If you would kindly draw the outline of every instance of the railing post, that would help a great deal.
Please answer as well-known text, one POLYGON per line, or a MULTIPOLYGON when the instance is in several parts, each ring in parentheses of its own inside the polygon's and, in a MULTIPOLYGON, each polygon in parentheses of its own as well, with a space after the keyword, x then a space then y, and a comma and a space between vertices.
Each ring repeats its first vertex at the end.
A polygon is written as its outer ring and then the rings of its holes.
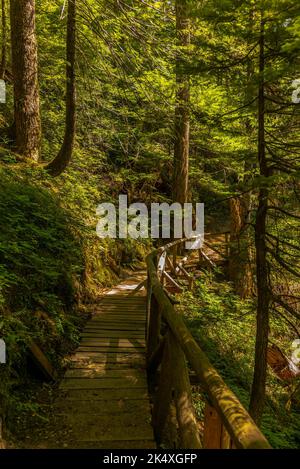
POLYGON ((148 269, 147 271, 147 278, 146 291, 147 295, 146 302, 146 317, 145 334, 145 338, 146 344, 148 343, 149 331, 149 327, 151 311, 151 292, 152 290, 151 283, 148 269))
POLYGON ((202 447, 194 409, 192 400, 192 396, 188 370, 185 355, 172 332, 169 330, 167 339, 170 352, 170 365, 172 369, 172 383, 174 391, 173 393, 179 430, 179 447, 182 449, 198 449, 202 447))
POLYGON ((171 411, 172 399, 172 365, 170 359, 170 350, 169 343, 167 340, 164 347, 163 353, 159 383, 157 392, 155 398, 154 402, 153 415, 153 425, 156 439, 158 443, 162 443, 163 433, 166 423, 171 411))
POLYGON ((198 250, 198 257, 199 265, 203 259, 202 252, 201 248, 199 249, 198 250))
POLYGON ((228 248, 230 248, 229 244, 230 240, 230 235, 227 231, 225 234, 225 247, 226 257, 229 258, 230 253, 230 249, 228 248))
POLYGON ((172 251, 173 251, 172 254, 173 260, 172 258, 173 265, 176 269, 177 261, 177 245, 174 245, 172 251))
POLYGON ((148 276, 148 283, 147 306, 148 312, 147 317, 148 315, 147 334, 147 361, 149 362, 150 358, 156 349, 158 345, 160 340, 161 324, 161 314, 159 305, 154 295, 149 275, 148 276))
POLYGON ((227 449, 231 448, 231 440, 229 435, 223 424, 221 419, 215 408, 208 403, 206 403, 204 414, 204 428, 203 445, 204 449, 227 449))
POLYGON ((147 359, 149 360, 154 352, 158 345, 160 340, 161 322, 161 314, 159 305, 153 293, 151 293, 150 306, 150 313, 148 333, 147 348, 147 359))

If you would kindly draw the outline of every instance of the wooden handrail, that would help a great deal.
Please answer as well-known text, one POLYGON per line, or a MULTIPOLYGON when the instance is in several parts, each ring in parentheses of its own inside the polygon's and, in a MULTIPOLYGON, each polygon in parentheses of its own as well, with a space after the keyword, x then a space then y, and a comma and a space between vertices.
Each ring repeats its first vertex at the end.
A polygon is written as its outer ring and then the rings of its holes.
MULTIPOLYGON (((171 334, 171 342, 175 340, 183 352, 186 359, 195 373, 206 394, 210 411, 206 415, 211 415, 215 412, 214 418, 219 418, 221 439, 228 442, 223 446, 221 442, 219 447, 232 447, 243 449, 271 449, 270 445, 266 439, 232 391, 228 387, 193 337, 183 320, 181 314, 177 311, 166 294, 157 273, 157 257, 172 247, 188 240, 183 239, 170 243, 151 252, 146 259, 148 272, 148 297, 150 297, 149 305, 155 304, 154 308, 150 307, 148 324, 150 328, 148 336, 149 358, 154 351, 159 349, 161 319, 165 322, 171 334), (228 438, 224 440, 224 432, 222 432, 222 426, 226 428, 228 438)), ((161 434, 161 428, 155 429, 159 438, 161 434)), ((184 369, 184 377, 187 371, 184 369)), ((191 445, 195 443, 191 439, 191 445)), ((154 419, 154 428, 156 423, 154 419)))

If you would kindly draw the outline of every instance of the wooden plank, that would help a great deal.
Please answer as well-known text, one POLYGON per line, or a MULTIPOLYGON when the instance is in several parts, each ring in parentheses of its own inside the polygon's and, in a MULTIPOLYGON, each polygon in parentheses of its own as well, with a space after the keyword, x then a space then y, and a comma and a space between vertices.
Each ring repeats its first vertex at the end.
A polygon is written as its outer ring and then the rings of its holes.
POLYGON ((163 273, 165 269, 166 257, 167 253, 166 251, 162 253, 158 260, 157 267, 157 271, 159 278, 161 278, 163 273))
POLYGON ((203 447, 206 449, 226 449, 230 448, 230 439, 228 434, 225 429, 219 416, 217 411, 210 404, 206 403, 204 414, 204 424, 203 447))
MULTIPOLYGON (((105 441, 98 440, 92 441, 73 440, 69 440, 64 443, 64 449, 68 448, 71 449, 108 449, 109 445, 109 449, 155 449, 156 445, 153 439, 135 440, 113 440, 115 441, 110 440, 109 444, 105 441)), ((51 445, 48 440, 45 444, 45 447, 52 449, 58 449, 61 447, 58 441, 51 445)))
POLYGON ((146 371, 145 361, 138 363, 129 364, 120 362, 114 363, 97 362, 92 358, 90 359, 85 359, 73 361, 69 363, 69 369, 94 369, 95 371, 110 370, 116 370, 114 371, 123 370, 142 370, 146 371))
POLYGON ((111 306, 106 305, 106 306, 99 307, 94 310, 94 313, 98 314, 104 312, 116 311, 125 312, 125 311, 131 314, 136 313, 141 315, 145 313, 145 305, 140 306, 118 305, 109 305, 111 306))
POLYGON ((105 347, 109 346, 118 347, 141 348, 145 348, 145 340, 141 340, 131 339, 133 340, 126 339, 122 339, 114 338, 110 339, 102 338, 86 338, 81 341, 80 347, 81 346, 98 346, 105 347))
MULTIPOLYGON (((87 335, 91 338, 91 334, 97 337, 104 334, 104 338, 110 338, 115 339, 119 337, 128 338, 138 338, 138 335, 132 335, 132 332, 134 332, 134 329, 129 329, 120 331, 117 329, 110 326, 108 327, 110 328, 104 327, 94 327, 85 329, 81 334, 83 336, 87 335), (110 334, 116 332, 121 332, 125 333, 117 336, 111 335, 110 334)), ((144 337, 145 334, 143 329, 138 329, 138 333, 140 337, 144 337)))
POLYGON ((64 378, 100 378, 104 379, 109 378, 126 378, 124 379, 131 378, 129 379, 136 378, 145 378, 145 369, 142 368, 138 369, 121 369, 113 370, 115 369, 107 370, 104 368, 97 368, 97 365, 95 365, 91 368, 83 368, 69 369, 66 373, 64 378))
POLYGON ((170 282, 173 288, 177 289, 177 290, 179 293, 183 291, 183 290, 173 278, 165 271, 164 270, 163 275, 168 281, 169 282, 170 282))
POLYGON ((115 323, 107 323, 102 325, 98 324, 90 324, 85 327, 83 331, 86 332, 101 331, 106 331, 104 330, 111 331, 131 331, 135 331, 144 332, 145 328, 138 326, 134 327, 134 325, 121 326, 115 323))
POLYGON ((92 319, 95 319, 107 316, 109 317, 110 315, 115 316, 128 317, 133 318, 138 317, 136 318, 143 319, 145 316, 145 310, 141 311, 133 310, 130 311, 127 309, 122 310, 118 308, 115 309, 105 310, 95 312, 92 317, 92 319))
POLYGON ((145 316, 145 312, 143 311, 139 313, 140 312, 135 311, 121 310, 118 309, 114 310, 109 310, 98 312, 93 316, 92 320, 104 317, 117 316, 123 317, 126 318, 134 318, 143 319, 145 316))
POLYGON ((118 388, 116 389, 138 388, 147 389, 147 381, 145 377, 143 378, 130 377, 126 378, 122 377, 123 378, 109 378, 105 379, 97 378, 89 379, 91 378, 64 378, 61 384, 61 389, 111 389, 118 388))
POLYGON ((180 449, 198 449, 202 448, 198 426, 192 401, 192 396, 187 365, 183 351, 170 330, 167 337, 170 350, 170 366, 172 370, 173 394, 176 408, 177 418, 179 428, 180 444, 180 449))
POLYGON ((109 331, 103 331, 101 332, 88 332, 81 334, 81 341, 90 340, 94 340, 96 341, 100 339, 107 340, 127 340, 130 342, 134 343, 134 341, 138 341, 145 342, 145 340, 142 334, 136 335, 128 334, 128 331, 123 331, 126 333, 122 335, 121 334, 115 335, 109 334, 109 331))
POLYGON ((106 319, 117 319, 119 318, 125 320, 132 320, 145 321, 145 314, 140 315, 136 314, 128 313, 127 311, 123 313, 117 312, 112 312, 100 313, 94 316, 90 321, 94 321, 106 319))
POLYGON ((144 287, 146 287, 147 283, 147 279, 145 279, 139 283, 131 293, 130 291, 130 295, 134 295, 140 290, 144 287))
POLYGON ((82 402, 84 400, 89 400, 94 402, 99 401, 104 402, 108 400, 113 401, 115 400, 120 401, 125 401, 134 399, 137 400, 142 400, 149 399, 148 393, 148 389, 144 388, 138 388, 133 387, 129 388, 126 388, 126 393, 124 388, 120 389, 119 388, 105 389, 64 389, 60 391, 60 395, 62 399, 71 400, 77 401, 77 405, 79 406, 78 402, 82 402))
POLYGON ((69 359, 72 361, 79 361, 83 360, 87 361, 91 363, 122 363, 126 363, 134 365, 135 364, 145 364, 145 358, 144 353, 137 354, 137 353, 133 354, 121 353, 120 354, 116 353, 86 352, 82 351, 81 352, 77 352, 69 359))
POLYGON ((147 414, 142 421, 140 414, 136 416, 132 413, 121 413, 113 418, 109 415, 101 415, 101 425, 95 415, 85 415, 84 419, 80 418, 81 415, 70 413, 60 417, 65 421, 65 423, 70 429, 72 435, 72 429, 75 435, 80 435, 80 441, 106 441, 109 446, 109 441, 119 440, 120 441, 124 440, 126 441, 130 440, 153 439, 153 432, 147 414))
POLYGON ((90 321, 88 325, 95 325, 116 324, 120 326, 125 325, 123 326, 130 325, 128 326, 137 324, 135 325, 142 327, 144 323, 145 325, 145 321, 144 319, 138 320, 127 318, 110 318, 106 317, 108 318, 101 318, 90 321))
POLYGON ((109 319, 105 320, 100 320, 96 321, 92 320, 87 323, 85 327, 96 327, 110 325, 117 326, 119 331, 126 330, 127 325, 130 329, 135 325, 136 327, 135 326, 135 330, 144 329, 145 320, 139 322, 126 320, 127 321, 121 321, 115 320, 112 318, 109 319))
POLYGON ((131 292, 134 290, 131 290, 131 291, 127 293, 127 296, 115 294, 113 295, 106 295, 106 296, 102 298, 102 300, 97 303, 99 305, 111 303, 124 303, 124 299, 126 302, 126 304, 141 304, 145 303, 145 299, 146 297, 144 295, 140 296, 131 296, 131 292))
POLYGON ((141 352, 145 350, 141 346, 140 348, 132 347, 116 347, 110 346, 112 347, 106 346, 108 347, 102 346, 104 347, 98 346, 88 346, 80 345, 77 350, 79 352, 88 352, 95 353, 93 352, 114 353, 122 354, 124 353, 129 354, 133 353, 134 354, 137 352, 141 351, 141 352))
POLYGON ((165 340, 161 365, 161 370, 157 392, 155 396, 153 411, 153 422, 156 439, 160 444, 162 441, 163 434, 168 417, 170 415, 170 411, 172 403, 172 364, 170 360, 170 349, 169 342, 165 340))
POLYGON ((144 321, 146 316, 144 315, 146 314, 137 315, 139 314, 131 314, 126 311, 123 314, 118 311, 115 312, 105 312, 97 314, 92 317, 91 321, 107 319, 121 317, 119 318, 124 319, 134 320, 136 319, 140 321, 144 321))
POLYGON ((131 318, 124 316, 123 317, 119 316, 106 316, 102 318, 95 318, 88 324, 99 325, 109 323, 115 323, 121 326, 122 325, 129 325, 136 324, 141 326, 145 324, 145 320, 144 318, 138 319, 140 318, 131 318))
POLYGON ((139 332, 135 333, 134 331, 101 331, 99 332, 96 331, 92 332, 82 332, 81 336, 83 339, 86 338, 105 338, 109 339, 112 338, 121 339, 125 338, 129 340, 133 339, 134 340, 144 340, 144 334, 139 332))
POLYGON ((154 295, 152 293, 150 300, 150 308, 149 321, 147 343, 147 360, 149 360, 160 341, 161 323, 161 314, 159 306, 154 295))
POLYGON ((141 416, 142 420, 144 420, 146 415, 150 415, 150 406, 149 399, 146 398, 142 399, 117 399, 109 400, 111 399, 103 400, 80 400, 80 407, 78 404, 78 400, 66 399, 60 399, 55 404, 53 410, 58 413, 65 413, 69 412, 74 414, 76 413, 80 414, 83 419, 85 414, 92 414, 98 417, 105 415, 110 415, 114 417, 116 414, 120 414, 121 412, 130 413, 130 412, 135 413, 141 416))
POLYGON ((51 380, 55 380, 56 378, 56 374, 55 370, 52 365, 39 346, 33 341, 31 341, 29 347, 30 352, 33 359, 36 364, 46 378, 51 380))

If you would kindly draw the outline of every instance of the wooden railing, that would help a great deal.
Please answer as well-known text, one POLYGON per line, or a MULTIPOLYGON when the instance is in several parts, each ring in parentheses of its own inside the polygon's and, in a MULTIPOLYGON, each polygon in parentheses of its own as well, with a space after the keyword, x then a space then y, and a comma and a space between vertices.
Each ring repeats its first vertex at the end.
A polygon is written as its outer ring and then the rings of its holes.
MULTIPOLYGON (((153 412, 153 425, 158 443, 162 443, 164 439, 164 433, 169 435, 169 440, 172 447, 193 449, 202 447, 213 449, 229 448, 252 449, 266 449, 271 447, 266 439, 237 398, 225 383, 199 346, 186 326, 182 316, 176 309, 173 299, 164 286, 165 279, 170 285, 174 283, 180 288, 179 284, 174 280, 170 274, 165 275, 167 262, 170 272, 176 273, 180 268, 176 259, 171 260, 171 251, 188 240, 184 239, 176 241, 154 251, 147 258, 147 328, 146 332, 148 371, 153 390, 154 401, 153 412), (192 400, 190 378, 188 364, 194 374, 205 400, 204 423, 203 435, 200 439, 199 425, 196 419, 192 400)), ((182 265, 181 273, 191 282, 189 274, 182 265)))

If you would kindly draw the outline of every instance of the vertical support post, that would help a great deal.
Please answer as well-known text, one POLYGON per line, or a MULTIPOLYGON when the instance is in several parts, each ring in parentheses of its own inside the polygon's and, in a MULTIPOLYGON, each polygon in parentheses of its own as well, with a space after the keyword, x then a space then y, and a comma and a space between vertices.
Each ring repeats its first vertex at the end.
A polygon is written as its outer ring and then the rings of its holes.
POLYGON ((162 443, 163 433, 166 423, 171 411, 172 401, 172 365, 170 361, 170 345, 167 339, 164 347, 158 390, 155 398, 153 412, 153 425, 156 439, 158 443, 162 443))
POLYGON ((199 264, 200 264, 203 258, 201 248, 198 250, 198 255, 199 257, 198 256, 199 264))
POLYGON ((170 352, 170 366, 173 370, 172 377, 172 383, 174 391, 174 396, 179 432, 179 444, 181 449, 199 449, 202 447, 196 418, 192 400, 192 396, 190 382, 186 360, 184 353, 172 332, 169 331, 167 339, 170 352))
POLYGON ((206 403, 204 414, 204 426, 203 447, 206 449, 227 449, 231 448, 231 441, 230 437, 221 420, 215 408, 208 403, 206 403))
POLYGON ((151 283, 149 273, 147 270, 147 279, 146 290, 147 295, 146 302, 146 317, 145 334, 145 338, 146 344, 148 343, 149 331, 149 327, 151 311, 151 292, 152 288, 151 287, 151 283))
POLYGON ((225 235, 225 249, 226 257, 229 258, 229 233, 226 232, 225 235))
MULTIPOLYGON (((160 339, 161 323, 161 314, 159 306, 154 294, 149 274, 148 272, 148 280, 147 303, 147 308, 149 311, 147 315, 148 316, 147 335, 147 360, 149 361, 153 353, 157 347, 160 339)), ((157 268, 157 258, 154 266, 157 268)))
POLYGON ((5 449, 5 443, 3 435, 3 420, 1 414, 0 417, 0 449, 5 449))
POLYGON ((172 251, 173 251, 172 255, 173 253, 173 258, 172 262, 173 260, 173 265, 176 270, 177 260, 177 245, 174 245, 172 251))
POLYGON ((147 360, 149 360, 157 347, 159 343, 160 338, 161 324, 161 312, 157 301, 153 292, 151 292, 150 305, 150 317, 148 330, 147 347, 147 360))

